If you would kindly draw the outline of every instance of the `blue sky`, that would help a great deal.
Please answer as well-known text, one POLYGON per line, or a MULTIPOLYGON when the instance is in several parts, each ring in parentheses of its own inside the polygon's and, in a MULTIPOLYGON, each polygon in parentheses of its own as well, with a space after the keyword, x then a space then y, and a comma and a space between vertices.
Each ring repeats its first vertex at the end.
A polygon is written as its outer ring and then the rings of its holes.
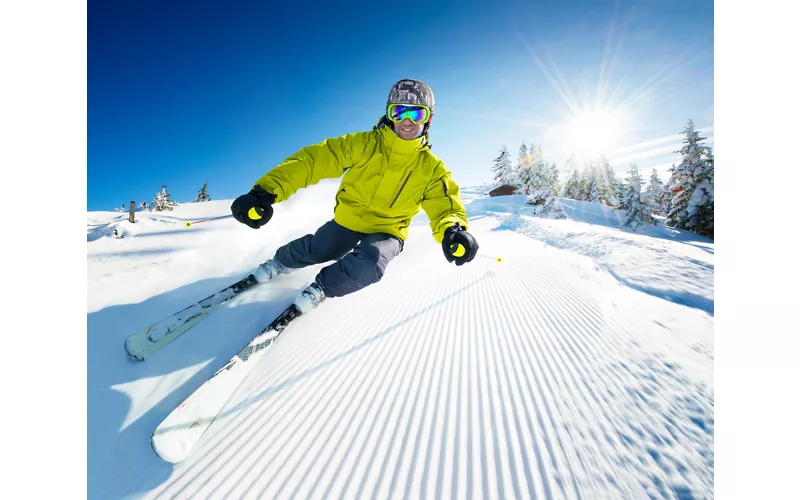
POLYGON ((249 190, 255 180, 298 149, 326 138, 371 128, 381 114, 390 86, 400 78, 418 78, 430 84, 436 96, 438 110, 431 128, 432 151, 442 158, 459 184, 470 185, 491 181, 491 162, 505 143, 515 156, 521 142, 541 144, 545 156, 562 168, 572 151, 603 146, 620 176, 633 160, 648 174, 654 166, 664 175, 669 164, 676 161, 681 129, 690 117, 713 145, 713 1, 660 1, 656 0, 563 2, 477 1, 394 4, 385 2, 309 3, 170 1, 88 2, 88 133, 87 209, 110 210, 132 200, 149 202, 164 183, 176 201, 192 201, 206 180, 213 199, 233 198, 249 190))

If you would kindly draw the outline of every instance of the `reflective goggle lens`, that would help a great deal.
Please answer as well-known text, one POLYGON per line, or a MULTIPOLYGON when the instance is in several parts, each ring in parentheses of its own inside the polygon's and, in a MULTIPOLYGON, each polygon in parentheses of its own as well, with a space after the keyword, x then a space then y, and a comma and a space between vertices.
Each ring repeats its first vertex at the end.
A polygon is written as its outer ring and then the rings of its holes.
POLYGON ((425 106, 411 105, 392 104, 388 106, 387 115, 393 122, 400 122, 406 118, 410 119, 413 124, 418 125, 427 122, 430 115, 429 109, 425 106))

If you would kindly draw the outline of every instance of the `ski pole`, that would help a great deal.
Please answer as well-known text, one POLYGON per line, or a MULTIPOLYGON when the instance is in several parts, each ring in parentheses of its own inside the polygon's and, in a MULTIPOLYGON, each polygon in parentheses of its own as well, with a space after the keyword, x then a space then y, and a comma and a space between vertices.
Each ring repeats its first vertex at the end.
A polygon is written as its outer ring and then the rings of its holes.
MULTIPOLYGON (((460 257, 464 255, 466 251, 462 245, 456 243, 449 248, 453 251, 453 256, 460 257)), ((476 256, 479 257, 489 259, 494 261, 498 263, 502 262, 502 257, 499 256, 480 254, 476 256)))
POLYGON ((502 262, 503 258, 499 256, 480 254, 476 256, 479 257, 487 259, 492 260, 498 263, 502 262))
POLYGON ((216 217, 205 219, 194 221, 188 221, 184 224, 187 228, 192 226, 194 224, 198 224, 204 222, 222 219, 231 217, 234 215, 230 214, 228 215, 227 215, 216 217))

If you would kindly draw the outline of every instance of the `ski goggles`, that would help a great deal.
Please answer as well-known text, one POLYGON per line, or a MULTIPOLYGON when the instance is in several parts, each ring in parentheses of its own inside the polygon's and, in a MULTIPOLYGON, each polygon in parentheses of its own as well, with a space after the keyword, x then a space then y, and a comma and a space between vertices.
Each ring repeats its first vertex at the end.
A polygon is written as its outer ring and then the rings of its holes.
POLYGON ((398 123, 407 118, 410 119, 413 124, 418 125, 425 123, 430 119, 430 109, 426 106, 420 105, 388 104, 386 116, 393 122, 398 123))

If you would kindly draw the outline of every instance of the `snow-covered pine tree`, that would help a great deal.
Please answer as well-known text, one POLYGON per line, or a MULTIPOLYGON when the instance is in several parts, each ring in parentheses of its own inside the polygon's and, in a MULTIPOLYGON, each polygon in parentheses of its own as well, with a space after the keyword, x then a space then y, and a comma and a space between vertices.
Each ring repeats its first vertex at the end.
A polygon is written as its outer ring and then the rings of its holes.
MULTIPOLYGON (((597 178, 595 176, 591 181, 589 185, 589 189, 588 200, 593 203, 602 203, 602 200, 599 186, 597 182, 597 178)), ((596 168, 593 170, 596 172, 596 168)))
POLYGON ((152 202, 153 208, 156 211, 162 211, 167 210, 167 205, 165 193, 166 191, 166 186, 162 186, 162 188, 157 191, 152 202))
POLYGON ((575 158, 574 153, 571 157, 567 159, 564 171, 567 173, 567 178, 561 190, 562 197, 578 200, 580 195, 580 181, 576 158, 575 158))
POLYGON ((560 173, 558 168, 555 162, 550 165, 550 185, 555 195, 558 197, 561 191, 560 178, 559 180, 560 173))
POLYGON ((687 229, 712 239, 714 238, 714 165, 713 151, 708 147, 704 158, 704 162, 699 171, 701 172, 694 178, 698 181, 695 187, 687 209, 690 215, 689 221, 687 224, 687 229))
POLYGON ((528 196, 532 191, 538 189, 545 181, 542 170, 541 172, 543 160, 541 149, 532 144, 531 147, 519 173, 518 180, 521 190, 528 196))
POLYGON ((591 184, 593 184, 593 176, 591 170, 591 165, 589 161, 584 160, 583 165, 579 173, 578 190, 579 194, 576 199, 583 201, 589 201, 591 184))
POLYGON ((631 163, 627 178, 626 189, 624 197, 621 203, 621 207, 627 212, 626 215, 625 225, 630 227, 635 230, 640 227, 646 224, 654 224, 649 205, 642 195, 642 186, 643 182, 637 166, 631 163))
POLYGON ((616 200, 616 204, 615 207, 618 208, 624 198, 627 187, 625 180, 616 176, 616 181, 613 186, 616 200))
POLYGON ((581 183, 581 200, 596 203, 601 203, 601 198, 600 189, 597 181, 598 177, 597 168, 593 159, 589 159, 584 162, 584 167, 581 173, 580 179, 581 183))
POLYGON ((533 160, 535 174, 533 187, 537 190, 547 189, 555 194, 555 190, 553 189, 552 170, 550 165, 546 160, 541 149, 541 145, 537 149, 535 156, 533 160))
POLYGON ((581 195, 580 188, 580 180, 578 172, 576 169, 573 169, 571 174, 565 183, 563 187, 562 196, 570 199, 579 200, 581 195))
POLYGON ((662 215, 666 214, 665 208, 663 203, 664 199, 663 195, 664 191, 664 183, 660 178, 655 168, 653 168, 649 182, 646 191, 646 199, 652 210, 655 214, 662 215))
POLYGON ((177 203, 172 200, 168 191, 166 185, 162 185, 162 188, 157 192, 153 201, 153 204, 155 211, 171 211, 177 203))
POLYGON ((599 173, 604 181, 601 185, 601 196, 604 203, 612 207, 617 207, 619 203, 619 193, 622 191, 619 186, 620 182, 613 167, 604 155, 601 160, 602 164, 602 168, 599 173))
POLYGON ((206 181, 199 192, 196 198, 195 202, 202 202, 209 201, 212 199, 211 198, 207 191, 207 181, 206 181))
MULTIPOLYGON (((610 169, 610 165, 604 156, 594 162, 594 172, 598 195, 597 196, 597 202, 609 206, 616 206, 615 197, 612 188, 611 180, 608 175, 608 169, 610 169)), ((613 176, 613 169, 612 171, 612 178, 613 176)))
POLYGON ((683 156, 680 164, 671 168, 671 176, 667 184, 671 199, 671 208, 667 216, 667 224, 673 227, 684 229, 708 236, 713 234, 713 155, 709 147, 705 146, 703 142, 706 138, 699 135, 695 128, 693 121, 689 119, 682 133, 684 137, 682 147, 678 152, 683 156))
POLYGON ((518 178, 519 177, 519 173, 523 168, 524 164, 530 160, 528 151, 527 147, 524 142, 523 142, 519 149, 518 154, 518 158, 514 168, 518 178))
POLYGON ((535 147, 531 155, 531 160, 530 173, 526 178, 525 186, 526 192, 529 196, 528 205, 533 207, 532 211, 534 215, 541 215, 559 219, 568 217, 558 202, 556 191, 553 188, 553 171, 550 164, 546 161, 542 152, 541 147, 535 147))
POLYGON ((142 210, 146 211, 150 208, 146 201, 142 201, 140 206, 142 210))
MULTIPOLYGON (((665 209, 665 213, 668 214, 671 212, 673 207, 672 202, 672 195, 670 189, 669 180, 665 184, 662 193, 662 203, 665 209)), ((673 163, 668 170, 671 178, 673 174, 676 170, 677 166, 673 163)))
POLYGON ((670 199, 671 208, 667 215, 666 221, 667 225, 680 228, 684 228, 688 217, 687 209, 689 200, 693 189, 693 180, 691 174, 691 166, 682 161, 679 165, 673 165, 670 169, 670 177, 667 184, 667 189, 670 199))
POLYGON ((498 157, 493 160, 493 165, 492 169, 497 187, 505 185, 518 186, 517 180, 510 159, 510 154, 506 145, 502 145, 501 151, 498 157))
POLYGON ((530 193, 534 178, 535 173, 534 169, 535 165, 533 163, 530 154, 526 155, 516 173, 516 182, 519 190, 520 190, 526 194, 530 193))
POLYGON ((566 213, 559 203, 556 195, 548 184, 539 189, 532 189, 526 204, 532 207, 532 211, 533 215, 540 215, 557 219, 563 219, 567 218, 566 213))
POLYGON ((535 146, 532 144, 526 159, 521 168, 517 179, 519 184, 519 192, 529 195, 536 181, 536 163, 537 159, 535 146))

